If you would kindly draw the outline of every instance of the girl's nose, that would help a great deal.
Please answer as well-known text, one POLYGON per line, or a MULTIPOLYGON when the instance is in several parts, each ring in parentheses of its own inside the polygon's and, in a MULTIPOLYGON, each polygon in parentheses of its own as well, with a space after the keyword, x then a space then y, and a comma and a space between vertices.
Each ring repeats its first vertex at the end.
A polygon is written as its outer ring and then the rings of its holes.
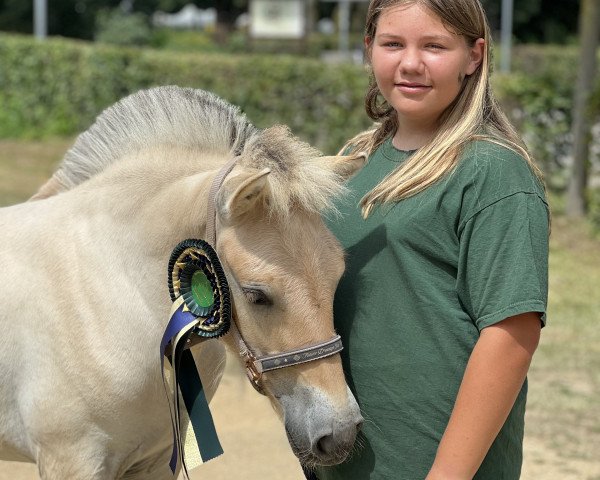
POLYGON ((410 48, 406 48, 402 53, 400 60, 399 67, 403 72, 414 72, 421 73, 423 66, 423 62, 420 53, 418 49, 410 48))

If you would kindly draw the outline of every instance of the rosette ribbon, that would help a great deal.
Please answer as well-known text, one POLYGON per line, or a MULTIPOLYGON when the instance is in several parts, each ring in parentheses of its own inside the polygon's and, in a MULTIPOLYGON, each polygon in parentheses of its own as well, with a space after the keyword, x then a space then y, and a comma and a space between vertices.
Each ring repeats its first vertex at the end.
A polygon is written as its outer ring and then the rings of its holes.
POLYGON ((173 302, 169 321, 160 344, 160 352, 163 381, 169 403, 173 433, 173 451, 169 465, 174 474, 179 464, 186 479, 190 470, 223 453, 197 368, 189 348, 193 344, 223 335, 229 329, 231 312, 228 286, 217 256, 209 244, 201 240, 185 240, 174 249, 169 264, 169 290, 173 302))

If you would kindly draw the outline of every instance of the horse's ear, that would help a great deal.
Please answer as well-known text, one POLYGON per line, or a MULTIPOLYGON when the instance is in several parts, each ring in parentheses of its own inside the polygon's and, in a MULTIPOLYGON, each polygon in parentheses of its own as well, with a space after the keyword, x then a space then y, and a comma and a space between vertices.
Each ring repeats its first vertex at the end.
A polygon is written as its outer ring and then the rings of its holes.
POLYGON ((319 161, 324 163, 334 172, 344 179, 347 179, 356 173, 359 169, 363 167, 368 157, 367 153, 363 152, 359 152, 348 155, 326 156, 319 158, 319 161))
POLYGON ((221 219, 228 223, 252 209, 258 202, 263 199, 267 186, 267 177, 271 169, 265 168, 257 173, 253 172, 243 172, 225 181, 220 190, 217 200, 217 210, 221 219))

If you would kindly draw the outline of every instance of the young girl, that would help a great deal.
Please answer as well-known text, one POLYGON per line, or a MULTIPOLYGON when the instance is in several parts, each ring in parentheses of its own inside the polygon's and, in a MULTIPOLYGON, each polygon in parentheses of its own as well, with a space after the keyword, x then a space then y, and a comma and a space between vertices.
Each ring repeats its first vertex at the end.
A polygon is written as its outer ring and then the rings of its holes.
POLYGON ((517 134, 495 102, 489 85, 490 65, 490 32, 479 0, 372 0, 368 12, 365 43, 373 77, 366 101, 367 112, 380 126, 351 140, 346 148, 369 151, 368 165, 349 182, 350 194, 339 201, 340 217, 330 221, 330 227, 347 251, 347 270, 339 286, 334 307, 336 326, 344 341, 343 361, 348 379, 365 418, 358 449, 342 465, 316 468, 319 480, 519 479, 521 469, 527 370, 546 319, 549 214, 540 173, 517 134))

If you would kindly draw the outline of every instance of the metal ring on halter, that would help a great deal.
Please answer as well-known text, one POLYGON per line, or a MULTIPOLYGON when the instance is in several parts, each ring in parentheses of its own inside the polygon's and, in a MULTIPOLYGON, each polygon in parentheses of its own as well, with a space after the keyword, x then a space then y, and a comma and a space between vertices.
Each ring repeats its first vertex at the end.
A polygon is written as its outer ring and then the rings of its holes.
POLYGON ((246 375, 251 384, 257 392, 263 395, 266 395, 265 391, 261 384, 262 373, 258 371, 254 363, 256 360, 252 354, 248 352, 245 356, 245 361, 246 375))

